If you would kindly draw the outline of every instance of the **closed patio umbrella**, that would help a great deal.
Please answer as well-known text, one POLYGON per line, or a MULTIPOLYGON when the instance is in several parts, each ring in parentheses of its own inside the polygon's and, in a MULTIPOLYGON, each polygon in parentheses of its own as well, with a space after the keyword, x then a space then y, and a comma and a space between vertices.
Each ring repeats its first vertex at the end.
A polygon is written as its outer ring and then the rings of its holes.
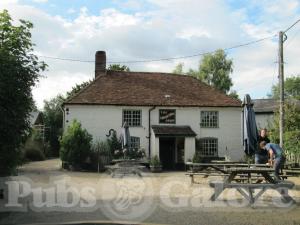
POLYGON ((122 149, 128 149, 129 151, 130 143, 130 136, 129 127, 125 121, 122 127, 121 135, 122 149))
POLYGON ((244 150, 247 155, 253 155, 255 152, 258 146, 258 132, 256 124, 255 115, 255 113, 253 109, 253 104, 249 95, 247 94, 246 94, 243 101, 243 126, 242 133, 244 150))

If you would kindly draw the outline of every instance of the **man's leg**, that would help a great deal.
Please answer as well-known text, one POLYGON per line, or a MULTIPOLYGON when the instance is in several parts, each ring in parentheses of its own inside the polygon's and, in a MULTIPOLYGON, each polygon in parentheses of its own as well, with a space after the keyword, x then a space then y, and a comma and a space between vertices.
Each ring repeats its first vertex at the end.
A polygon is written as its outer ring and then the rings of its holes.
POLYGON ((275 159, 274 163, 275 175, 275 179, 278 180, 276 181, 281 180, 279 175, 280 171, 282 158, 280 157, 276 158, 275 159))

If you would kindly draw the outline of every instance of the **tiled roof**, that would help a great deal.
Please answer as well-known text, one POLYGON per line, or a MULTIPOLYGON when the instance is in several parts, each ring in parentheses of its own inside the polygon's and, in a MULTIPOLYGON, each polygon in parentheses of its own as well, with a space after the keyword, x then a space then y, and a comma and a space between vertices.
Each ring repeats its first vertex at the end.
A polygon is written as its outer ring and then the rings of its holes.
POLYGON ((241 102, 228 96, 190 76, 163 73, 145 72, 133 72, 107 71, 105 75, 100 75, 88 86, 76 95, 64 103, 67 104, 86 104, 105 105, 150 106, 208 106, 231 107, 241 107, 241 102))
MULTIPOLYGON (((273 113, 279 110, 279 100, 273 99, 252 99, 254 111, 257 113, 273 113)), ((300 102, 299 100, 291 99, 284 100, 290 103, 295 104, 299 109, 300 107, 300 102)))
POLYGON ((164 125, 166 126, 158 125, 155 125, 151 126, 156 136, 192 136, 196 136, 196 133, 192 130, 190 126, 176 126, 164 125))
POLYGON ((277 109, 278 111, 279 105, 279 101, 274 99, 252 99, 254 111, 258 113, 274 113, 277 109))

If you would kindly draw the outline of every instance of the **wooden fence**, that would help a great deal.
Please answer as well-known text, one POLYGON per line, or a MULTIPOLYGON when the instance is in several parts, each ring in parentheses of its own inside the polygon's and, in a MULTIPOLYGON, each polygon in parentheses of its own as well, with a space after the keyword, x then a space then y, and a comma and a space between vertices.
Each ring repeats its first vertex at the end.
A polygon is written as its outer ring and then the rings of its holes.
POLYGON ((288 162, 298 164, 299 166, 300 162, 300 154, 298 153, 299 154, 295 153, 290 153, 286 152, 286 157, 288 162))

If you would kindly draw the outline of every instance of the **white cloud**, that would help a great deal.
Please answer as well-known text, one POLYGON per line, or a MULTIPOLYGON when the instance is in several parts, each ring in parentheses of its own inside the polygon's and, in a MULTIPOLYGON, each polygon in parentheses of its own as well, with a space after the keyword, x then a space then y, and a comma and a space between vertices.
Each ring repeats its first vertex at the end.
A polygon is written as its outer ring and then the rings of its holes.
POLYGON ((76 10, 73 8, 69 8, 67 11, 68 14, 72 14, 76 13, 76 10))
MULTIPOLYGON (((179 0, 149 0, 154 9, 141 13, 125 13, 113 8, 100 9, 98 14, 92 15, 87 7, 82 7, 79 11, 77 16, 72 20, 63 15, 57 16, 52 16, 37 8, 15 2, 14 4, 5 4, 1 1, 0 8, 8 8, 14 19, 21 18, 30 20, 34 23, 33 40, 36 44, 36 50, 39 55, 45 55, 63 58, 72 58, 92 61, 96 50, 106 50, 108 62, 117 61, 140 60, 181 56, 210 51, 220 48, 227 47, 248 41, 267 36, 290 24, 298 16, 299 7, 294 0, 286 1, 288 13, 281 13, 276 10, 277 4, 281 4, 284 0, 271 1, 251 1, 246 7, 233 10, 221 0, 204 1, 192 0, 183 1, 179 0), (261 10, 257 15, 257 19, 254 23, 249 16, 249 9, 259 6, 261 10)), ((268 92, 272 83, 276 82, 276 71, 277 43, 276 39, 266 41, 255 45, 230 51, 228 57, 234 60, 234 71, 233 76, 234 87, 241 94, 249 93, 255 97, 261 97, 268 92)), ((33 94, 40 108, 44 100, 67 91, 76 83, 93 78, 94 64, 43 59, 49 64, 49 70, 46 74, 47 78, 41 80, 38 87, 34 89, 33 94)), ((131 70, 142 71, 155 71, 170 72, 178 62, 184 62, 186 68, 197 68, 200 57, 171 61, 153 62, 141 64, 128 64, 131 70)), ((292 46, 300 46, 299 36, 293 40, 285 55, 286 59, 286 74, 295 73, 297 69, 298 49, 292 46)), ((129 6, 138 9, 142 7, 135 1, 128 1, 129 6)), ((67 13, 74 13, 71 7, 67 13)))
POLYGON ((47 0, 32 0, 33 2, 38 3, 45 3, 49 1, 47 0))
POLYGON ((53 75, 53 72, 46 73, 45 77, 40 79, 39 83, 37 85, 33 90, 33 94, 35 98, 34 98, 37 104, 38 103, 39 108, 41 108, 44 100, 48 100, 58 95, 59 94, 65 95, 67 91, 71 90, 74 85, 90 80, 90 76, 86 74, 78 73, 74 73, 72 74, 67 71, 56 71, 59 75, 59 77, 53 75))

